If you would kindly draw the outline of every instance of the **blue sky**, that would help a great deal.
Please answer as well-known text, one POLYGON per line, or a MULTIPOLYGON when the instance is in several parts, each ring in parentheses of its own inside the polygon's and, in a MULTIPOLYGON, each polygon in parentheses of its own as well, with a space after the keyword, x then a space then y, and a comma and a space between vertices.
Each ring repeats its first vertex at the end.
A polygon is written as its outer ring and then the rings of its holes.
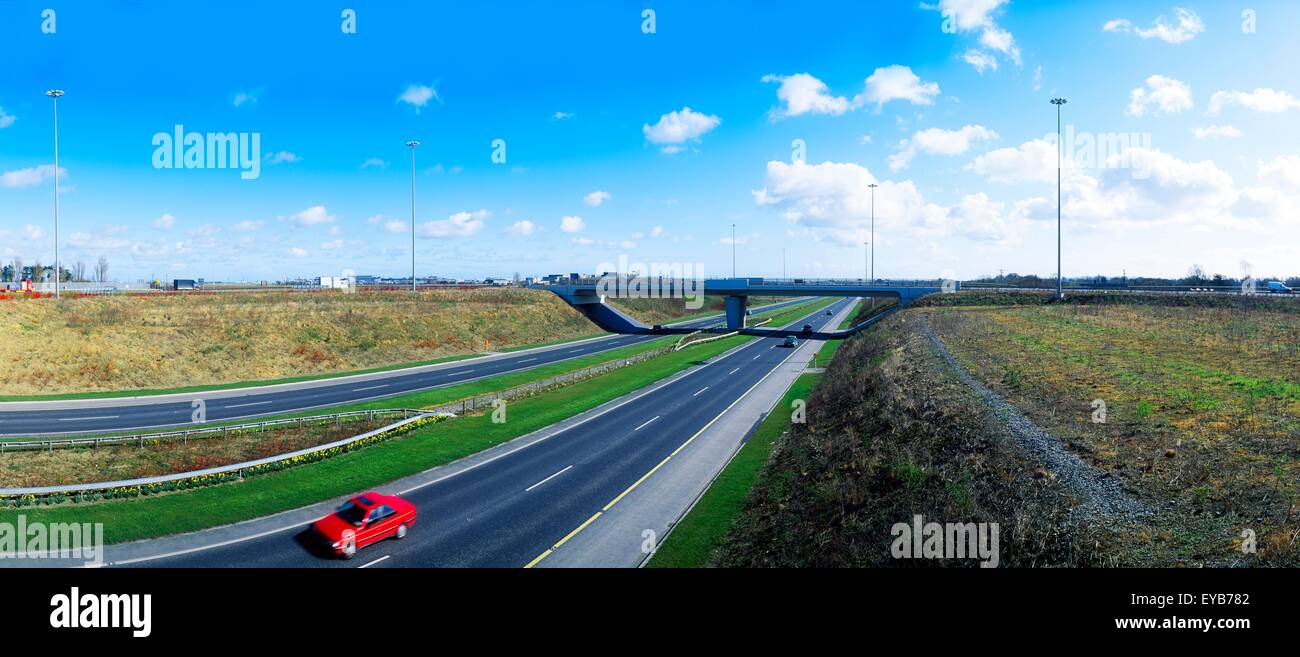
POLYGON ((1252 1, 1253 23, 1232 3, 1020 2, 981 0, 869 3, 576 2, 348 3, 0 3, 0 53, 9 64, 0 82, 0 260, 53 261, 52 119, 48 87, 68 92, 60 102, 61 252, 64 263, 107 256, 115 278, 192 276, 242 281, 354 271, 401 276, 409 269, 409 138, 422 140, 417 155, 418 272, 460 277, 590 271, 625 254, 633 262, 703 263, 707 275, 731 273, 731 224, 736 223, 739 274, 780 276, 783 248, 790 276, 861 276, 870 215, 867 183, 875 181, 877 277, 977 276, 1002 270, 1049 275, 1055 272, 1055 183, 1052 96, 1068 97, 1063 119, 1077 135, 1065 176, 1065 274, 1181 275, 1194 263, 1225 274, 1300 275, 1300 89, 1296 83, 1300 5, 1252 1), (185 131, 258 133, 263 158, 257 179, 244 180, 235 169, 154 168, 154 134, 185 131), (342 32, 344 6, 356 11, 356 34, 342 32), (1108 155, 1090 147, 1091 140, 1129 145, 1108 155), (54 34, 42 32, 45 8, 55 10, 54 34), (495 139, 505 140, 505 163, 493 163, 495 139), (655 32, 642 32, 646 7, 655 11, 655 32))

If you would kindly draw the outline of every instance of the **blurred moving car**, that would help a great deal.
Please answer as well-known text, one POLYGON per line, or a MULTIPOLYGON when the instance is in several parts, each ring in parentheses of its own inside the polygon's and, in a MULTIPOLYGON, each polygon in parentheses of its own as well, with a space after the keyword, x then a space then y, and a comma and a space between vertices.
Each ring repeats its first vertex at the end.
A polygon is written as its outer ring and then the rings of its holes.
POLYGON ((352 498, 342 504, 333 513, 312 524, 312 531, 320 542, 333 553, 347 559, 353 558, 358 549, 390 537, 405 538, 410 527, 416 520, 417 511, 414 505, 398 497, 374 492, 369 492, 352 498))
POLYGON ((802 328, 802 333, 806 335, 810 335, 813 331, 813 327, 809 324, 805 324, 802 328))
POLYGON ((784 340, 782 347, 794 347, 798 345, 797 339, 793 336, 787 336, 784 340))
POLYGON ((1294 292, 1293 289, 1278 281, 1272 281, 1267 283, 1266 290, 1270 293, 1276 293, 1289 294, 1294 292))

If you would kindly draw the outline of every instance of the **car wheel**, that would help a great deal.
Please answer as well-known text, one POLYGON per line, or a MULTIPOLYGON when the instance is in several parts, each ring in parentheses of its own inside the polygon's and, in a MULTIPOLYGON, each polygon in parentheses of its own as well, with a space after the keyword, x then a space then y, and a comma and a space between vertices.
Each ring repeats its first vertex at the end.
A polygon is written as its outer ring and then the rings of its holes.
POLYGON ((400 524, 396 531, 395 536, 399 540, 407 537, 408 528, 406 524, 400 524))
POLYGON ((342 557, 345 559, 352 559, 357 553, 355 538, 344 545, 342 553, 342 557))

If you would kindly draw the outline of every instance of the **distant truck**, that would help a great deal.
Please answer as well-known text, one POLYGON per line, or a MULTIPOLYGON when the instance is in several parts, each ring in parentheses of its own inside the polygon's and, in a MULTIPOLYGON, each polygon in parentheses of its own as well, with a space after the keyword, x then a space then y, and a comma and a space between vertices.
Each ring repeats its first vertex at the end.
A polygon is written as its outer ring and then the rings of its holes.
POLYGON ((177 291, 184 290, 196 290, 201 289, 202 285, 200 282, 193 279, 173 279, 173 290, 177 291))
POLYGON ((1269 293, 1291 294, 1295 291, 1293 289, 1278 281, 1271 281, 1266 284, 1266 291, 1269 293))

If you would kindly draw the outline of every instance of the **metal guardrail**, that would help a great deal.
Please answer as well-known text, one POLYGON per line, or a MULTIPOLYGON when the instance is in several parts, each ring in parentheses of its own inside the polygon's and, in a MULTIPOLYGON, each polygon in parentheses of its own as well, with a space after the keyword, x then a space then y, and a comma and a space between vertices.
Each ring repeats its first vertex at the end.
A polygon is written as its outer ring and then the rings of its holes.
POLYGON ((309 423, 333 420, 337 423, 341 418, 367 416, 371 419, 378 416, 402 414, 404 419, 430 411, 415 409, 378 409, 374 410, 352 411, 238 424, 131 435, 19 441, 0 441, 0 453, 10 450, 39 448, 48 449, 82 446, 98 447, 102 445, 137 443, 143 448, 145 441, 178 440, 186 441, 191 437, 197 437, 217 433, 225 435, 233 431, 256 429, 260 431, 273 427, 292 425, 304 426, 309 423))
POLYGON ((260 466, 293 459, 303 456, 351 444, 430 416, 446 414, 424 413, 365 433, 324 444, 270 457, 228 465, 174 474, 117 481, 25 488, 8 488, 0 489, 0 497, 16 497, 57 494, 78 493, 144 486, 238 472, 242 479, 244 470, 260 466))

